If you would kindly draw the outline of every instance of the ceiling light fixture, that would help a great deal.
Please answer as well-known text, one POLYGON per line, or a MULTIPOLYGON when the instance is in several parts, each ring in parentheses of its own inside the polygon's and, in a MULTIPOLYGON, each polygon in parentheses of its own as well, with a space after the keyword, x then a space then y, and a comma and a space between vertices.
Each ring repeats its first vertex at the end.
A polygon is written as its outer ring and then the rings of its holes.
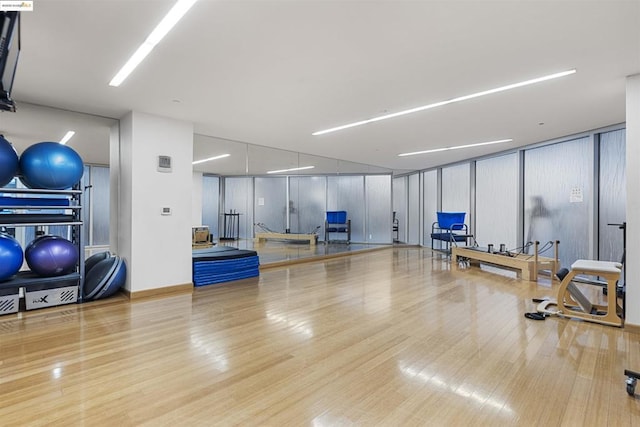
POLYGON ((129 75, 144 59, 151 51, 176 24, 193 5, 198 0, 178 0, 167 14, 149 35, 110 82, 109 85, 116 87, 120 85, 129 75))
POLYGON ((221 155, 220 155, 204 159, 195 161, 192 162, 192 165, 194 165, 202 163, 219 159, 223 158, 228 157, 231 155, 229 154, 223 154, 221 155))
POLYGON ((401 157, 438 152, 444 151, 460 149, 488 145, 502 143, 507 142, 511 142, 513 139, 503 139, 499 140, 477 143, 451 147, 441 148, 434 149, 421 151, 398 154, 401 157))
POLYGON ((75 135, 75 131, 67 131, 67 132, 64 136, 59 142, 60 144, 64 145, 75 135))
POLYGON ((300 167, 288 169, 279 170, 269 171, 268 170, 267 174, 271 174, 282 173, 286 172, 303 170, 312 169, 316 167, 314 166, 307 166, 303 167, 300 167))
POLYGON ((418 112, 453 103, 471 99, 491 94, 505 91, 561 77, 576 73, 576 69, 564 71, 516 83, 463 96, 418 107, 394 113, 387 114, 369 119, 356 122, 312 133, 313 136, 321 135, 358 126, 387 119, 418 112))

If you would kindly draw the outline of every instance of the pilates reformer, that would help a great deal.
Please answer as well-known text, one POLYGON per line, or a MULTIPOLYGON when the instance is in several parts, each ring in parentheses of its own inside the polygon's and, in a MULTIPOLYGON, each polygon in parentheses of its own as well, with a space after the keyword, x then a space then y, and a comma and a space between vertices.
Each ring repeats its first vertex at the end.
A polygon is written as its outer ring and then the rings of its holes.
POLYGON ((452 257, 452 265, 471 265, 483 263, 510 269, 515 270, 522 279, 532 281, 538 281, 538 274, 540 270, 550 270, 552 278, 555 273, 559 264, 558 259, 559 255, 558 251, 559 241, 545 243, 540 249, 540 242, 528 242, 527 244, 517 250, 507 250, 503 248, 499 251, 493 251, 493 244, 486 248, 482 248, 477 246, 469 247, 453 247, 451 251, 452 257), (552 247, 554 248, 554 258, 539 256, 542 253, 552 247), (522 252, 530 246, 534 246, 534 253, 530 255, 522 252))
POLYGON ((557 276, 561 280, 557 300, 549 300, 541 302, 537 307, 538 313, 563 317, 583 319, 589 321, 619 327, 623 327, 623 314, 622 307, 618 304, 616 288, 621 272, 622 264, 618 262, 587 260, 578 260, 572 264, 570 272, 565 269, 558 272, 557 276), (602 277, 606 280, 607 294, 607 305, 592 303, 577 286, 578 275, 589 275, 602 277))
POLYGON ((295 242, 309 242, 310 245, 316 245, 318 237, 318 232, 321 226, 317 226, 315 229, 308 233, 283 233, 272 230, 263 223, 257 223, 253 225, 259 230, 255 232, 254 242, 258 243, 268 239, 274 239, 295 242))

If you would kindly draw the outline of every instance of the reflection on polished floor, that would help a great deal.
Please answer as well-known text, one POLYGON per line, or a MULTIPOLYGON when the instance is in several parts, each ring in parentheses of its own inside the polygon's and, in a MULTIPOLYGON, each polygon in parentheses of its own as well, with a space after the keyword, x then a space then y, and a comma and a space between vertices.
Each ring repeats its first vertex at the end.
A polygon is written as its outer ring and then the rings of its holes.
POLYGON ((626 395, 623 369, 640 369, 640 339, 622 329, 568 319, 525 320, 523 314, 536 308, 530 299, 553 295, 558 285, 542 278, 538 284, 490 271, 452 268, 447 260, 422 248, 401 247, 264 270, 258 278, 196 288, 192 294, 128 301, 121 298, 10 315, 0 316, 0 419, 2 425, 178 426, 456 426, 460 425, 513 426, 640 426, 639 400, 626 395))
POLYGON ((257 243, 250 239, 241 239, 232 241, 220 241, 218 245, 232 246, 241 249, 255 250, 258 254, 261 266, 273 266, 314 259, 328 258, 360 252, 382 249, 391 247, 392 245, 351 243, 350 244, 336 243, 324 244, 322 241, 315 245, 311 245, 307 242, 297 242, 278 240, 269 240, 257 243))

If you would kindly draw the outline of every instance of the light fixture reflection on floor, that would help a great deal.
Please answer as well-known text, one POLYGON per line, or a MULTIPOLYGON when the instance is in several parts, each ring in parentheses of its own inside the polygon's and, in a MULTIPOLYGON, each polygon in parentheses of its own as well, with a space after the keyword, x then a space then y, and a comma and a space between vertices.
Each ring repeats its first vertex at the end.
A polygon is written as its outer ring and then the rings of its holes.
POLYGON ((434 385, 442 389, 452 392, 461 397, 473 400, 478 404, 490 407, 495 410, 502 411, 511 415, 513 411, 508 405, 506 401, 500 400, 482 393, 482 388, 475 389, 471 388, 464 384, 450 384, 439 376, 428 371, 426 369, 420 370, 415 369, 400 362, 399 367, 400 371, 408 377, 417 379, 426 384, 434 385))

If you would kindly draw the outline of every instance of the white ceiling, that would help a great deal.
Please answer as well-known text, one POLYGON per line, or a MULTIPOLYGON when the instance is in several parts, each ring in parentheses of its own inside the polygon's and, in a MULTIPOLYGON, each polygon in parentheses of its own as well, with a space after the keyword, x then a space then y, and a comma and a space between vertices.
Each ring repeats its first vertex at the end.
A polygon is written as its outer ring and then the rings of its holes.
MULTIPOLYGON (((22 50, 13 92, 19 112, 0 114, 0 133, 14 134, 40 128, 49 133, 62 132, 28 120, 28 103, 116 118, 134 110, 193 122, 197 134, 214 137, 210 141, 231 140, 402 171, 422 169, 625 121, 625 77, 640 72, 640 1, 327 1, 226 1, 200 0, 119 89, 107 86, 111 78, 173 4, 172 0, 35 1, 34 11, 22 13, 22 50), (579 71, 571 76, 321 136, 311 136, 311 132, 574 68, 579 71), (398 153, 466 144, 513 137, 513 143, 400 158, 398 153)), ((72 144, 97 144, 87 137, 72 144)), ((102 149, 86 149, 95 158, 102 149)), ((61 138, 57 134, 39 139, 61 138)))

